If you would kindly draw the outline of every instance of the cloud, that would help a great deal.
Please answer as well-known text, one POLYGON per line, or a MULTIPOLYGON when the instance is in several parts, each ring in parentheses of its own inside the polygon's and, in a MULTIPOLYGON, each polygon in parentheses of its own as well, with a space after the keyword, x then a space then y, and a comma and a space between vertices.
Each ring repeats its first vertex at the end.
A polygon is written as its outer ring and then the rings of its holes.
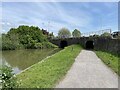
POLYGON ((4 22, 4 21, 0 23, 3 25, 10 26, 12 24, 9 22, 4 22))
POLYGON ((117 9, 113 2, 110 6, 106 6, 109 4, 101 3, 63 3, 53 2, 55 3, 46 2, 48 3, 36 2, 27 2, 15 3, 17 2, 12 3, 6 2, 8 3, 3 3, 3 23, 5 23, 3 29, 7 31, 12 27, 16 27, 20 25, 31 25, 38 26, 41 28, 48 29, 48 31, 53 32, 57 35, 58 30, 63 27, 65 27, 72 31, 76 28, 80 29, 82 31, 80 32, 85 32, 92 31, 96 30, 101 27, 101 21, 100 23, 101 17, 103 20, 102 25, 107 26, 115 27, 116 22, 115 22, 117 19, 116 15, 117 9))
POLYGON ((2 22, 1 21, 2 25, 6 25, 4 24, 6 23, 2 22))
POLYGON ((5 24, 10 25, 12 25, 8 22, 5 24))
POLYGON ((45 22, 45 19, 42 21, 46 23, 50 20, 52 23, 54 20, 54 24, 51 23, 54 29, 55 30, 51 29, 53 31, 55 31, 53 32, 57 34, 58 30, 63 27, 66 27, 70 29, 71 31, 76 28, 85 27, 89 24, 90 24, 91 20, 90 14, 82 10, 77 9, 79 8, 74 8, 71 10, 67 9, 64 8, 61 4, 57 3, 48 4, 42 5, 38 3, 38 7, 39 5, 41 9, 45 12, 44 14, 46 15, 53 16, 51 20, 51 18, 48 18, 45 22), (48 7, 50 12, 46 12, 44 11, 48 9, 48 7), (72 12, 70 11, 74 11, 72 12), (75 14, 74 12, 75 11, 75 14))

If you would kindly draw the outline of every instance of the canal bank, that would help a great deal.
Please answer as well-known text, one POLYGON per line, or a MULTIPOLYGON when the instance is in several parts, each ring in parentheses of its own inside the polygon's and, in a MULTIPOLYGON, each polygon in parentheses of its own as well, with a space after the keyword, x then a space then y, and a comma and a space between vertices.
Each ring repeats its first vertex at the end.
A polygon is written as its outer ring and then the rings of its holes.
POLYGON ((47 58, 43 61, 34 65, 25 71, 21 73, 18 75, 17 76, 17 81, 21 83, 19 87, 22 88, 50 88, 54 87, 54 86, 67 72, 70 68, 74 61, 77 55, 78 55, 82 48, 81 49, 80 45, 71 45, 73 46, 69 46, 57 53, 52 56, 51 56, 47 58))
POLYGON ((32 65, 41 61, 45 58, 54 54, 59 51, 61 50, 59 48, 55 48, 53 49, 29 49, 15 50, 2 51, 2 56, 0 58, 0 65, 6 65, 11 67, 13 71, 13 73, 17 74, 24 70, 32 65))

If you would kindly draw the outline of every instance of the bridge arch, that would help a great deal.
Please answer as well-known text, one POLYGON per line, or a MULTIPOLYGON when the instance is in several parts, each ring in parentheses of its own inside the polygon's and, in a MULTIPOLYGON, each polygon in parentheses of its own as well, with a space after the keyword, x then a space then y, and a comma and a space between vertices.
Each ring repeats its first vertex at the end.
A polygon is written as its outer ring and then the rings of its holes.
POLYGON ((88 49, 94 49, 94 41, 92 40, 87 40, 85 44, 85 48, 88 49))
POLYGON ((66 40, 62 40, 60 43, 60 48, 64 48, 64 47, 68 46, 68 42, 66 40))

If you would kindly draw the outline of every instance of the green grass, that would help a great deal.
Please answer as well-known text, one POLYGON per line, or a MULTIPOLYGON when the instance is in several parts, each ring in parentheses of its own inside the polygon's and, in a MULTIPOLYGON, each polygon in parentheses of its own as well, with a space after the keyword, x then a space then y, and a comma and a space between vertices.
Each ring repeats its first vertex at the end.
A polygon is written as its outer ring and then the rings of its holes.
POLYGON ((23 88, 50 88, 54 87, 57 82, 65 75, 70 68, 74 61, 76 57, 79 53, 82 48, 81 49, 80 45, 71 45, 73 46, 69 46, 52 56, 46 59, 44 62, 35 64, 34 66, 29 69, 25 71, 18 75, 17 76, 17 80, 21 83, 20 87, 23 88))
MULTIPOLYGON (((115 72, 118 74, 118 59, 120 61, 119 57, 110 53, 101 51, 95 51, 98 57, 107 65, 115 72)), ((120 75, 120 74, 119 73, 119 75, 120 75)))

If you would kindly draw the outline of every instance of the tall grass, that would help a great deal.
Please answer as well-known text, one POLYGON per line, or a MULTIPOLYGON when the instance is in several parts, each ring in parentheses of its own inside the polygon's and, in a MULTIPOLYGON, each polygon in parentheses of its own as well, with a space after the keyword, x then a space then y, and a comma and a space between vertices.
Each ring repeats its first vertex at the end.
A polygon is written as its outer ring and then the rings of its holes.
POLYGON ((120 58, 116 55, 111 54, 111 53, 100 51, 95 51, 98 57, 107 65, 113 70, 115 70, 113 71, 120 75, 120 73, 117 71, 119 71, 118 66, 120 67, 118 63, 118 60, 120 63, 120 58))

